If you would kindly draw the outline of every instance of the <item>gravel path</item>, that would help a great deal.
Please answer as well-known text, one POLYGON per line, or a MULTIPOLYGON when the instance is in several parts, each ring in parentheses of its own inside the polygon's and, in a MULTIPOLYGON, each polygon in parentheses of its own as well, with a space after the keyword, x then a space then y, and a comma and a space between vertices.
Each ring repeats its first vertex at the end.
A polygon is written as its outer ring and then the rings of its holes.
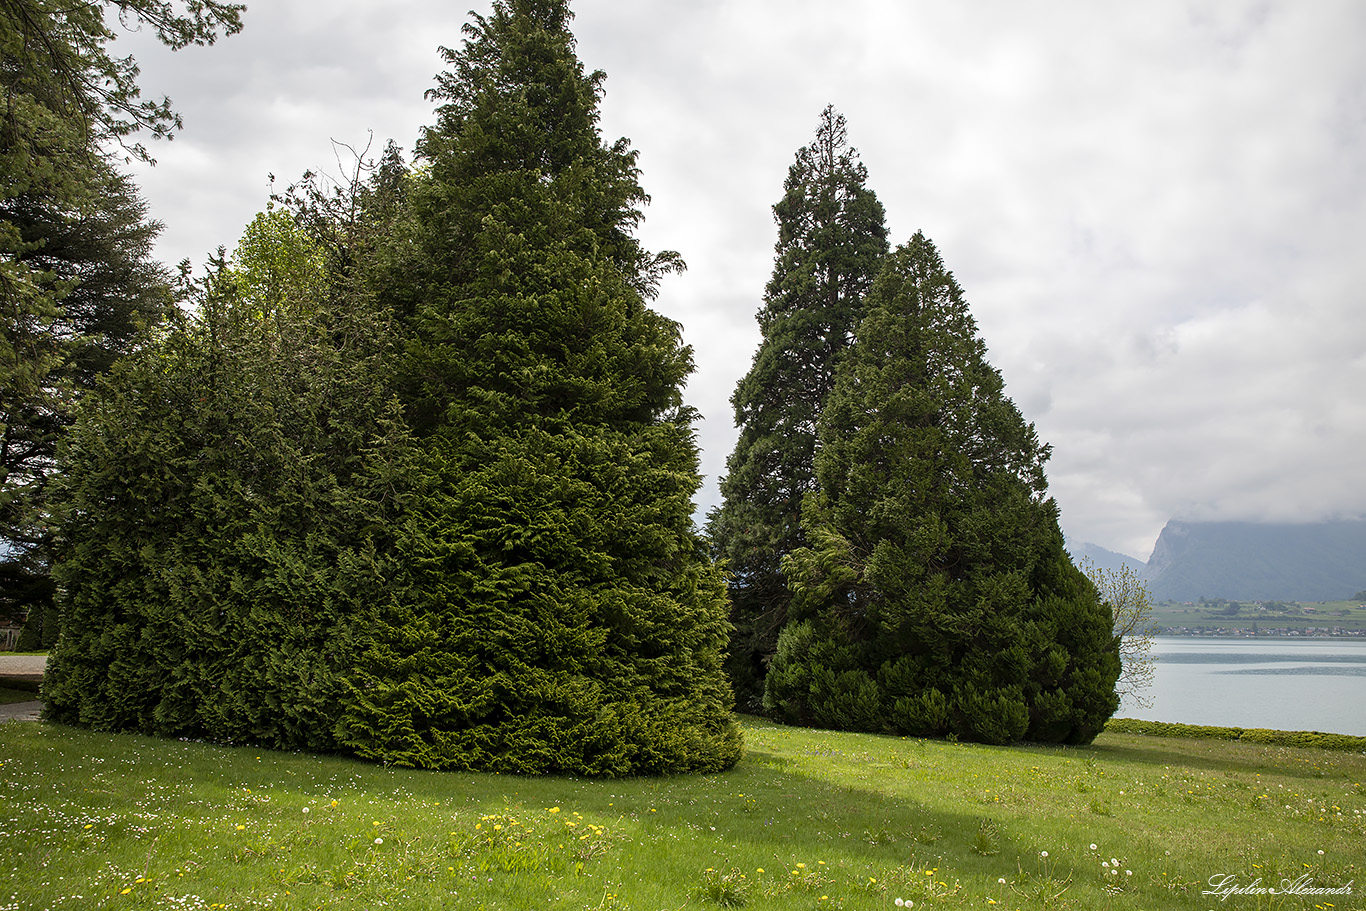
MULTIPOLYGON (((40 678, 44 672, 46 660, 45 656, 19 655, 6 655, 0 652, 0 676, 40 678)), ((41 701, 19 702, 21 703, 0 704, 0 722, 13 720, 20 721, 38 721, 42 706, 41 701)))
POLYGON ((41 655, 8 655, 0 652, 0 676, 11 675, 36 675, 41 676, 45 669, 46 657, 41 655))
POLYGON ((8 721, 39 721, 43 703, 40 701, 0 704, 0 723, 8 721))

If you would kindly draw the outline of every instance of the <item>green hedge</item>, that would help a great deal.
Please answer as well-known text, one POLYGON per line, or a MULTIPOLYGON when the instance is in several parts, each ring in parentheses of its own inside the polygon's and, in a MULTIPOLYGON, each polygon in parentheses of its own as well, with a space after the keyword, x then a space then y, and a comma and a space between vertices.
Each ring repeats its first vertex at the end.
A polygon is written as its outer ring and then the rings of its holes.
POLYGON ((1293 747, 1322 749, 1352 752, 1366 752, 1366 737, 1308 731, 1285 731, 1265 729, 1246 729, 1237 727, 1205 726, 1149 721, 1126 718, 1115 718, 1106 723, 1105 732, 1156 736, 1227 740, 1293 747))

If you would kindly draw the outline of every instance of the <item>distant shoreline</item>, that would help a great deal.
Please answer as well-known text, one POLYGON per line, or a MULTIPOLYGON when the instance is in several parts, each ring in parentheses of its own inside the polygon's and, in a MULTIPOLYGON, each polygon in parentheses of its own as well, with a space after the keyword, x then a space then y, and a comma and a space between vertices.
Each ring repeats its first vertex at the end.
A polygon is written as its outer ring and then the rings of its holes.
POLYGON ((1254 630, 1239 628, 1207 627, 1162 627, 1152 634, 1154 638, 1218 638, 1241 639, 1281 639, 1292 640, 1315 639, 1343 639, 1366 640, 1366 630, 1320 629, 1291 630, 1283 628, 1263 629, 1254 630))

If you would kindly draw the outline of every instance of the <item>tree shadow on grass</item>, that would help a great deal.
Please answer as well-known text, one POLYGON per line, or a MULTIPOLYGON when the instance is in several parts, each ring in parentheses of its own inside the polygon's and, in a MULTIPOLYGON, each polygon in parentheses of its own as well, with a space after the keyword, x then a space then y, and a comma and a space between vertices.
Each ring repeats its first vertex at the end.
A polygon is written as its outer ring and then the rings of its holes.
POLYGON ((1357 754, 1242 742, 1120 734, 1108 734, 1087 749, 1096 759, 1135 762, 1163 769, 1168 767, 1197 769, 1244 774, 1273 774, 1305 779, 1346 778, 1358 781, 1366 774, 1366 757, 1357 754))

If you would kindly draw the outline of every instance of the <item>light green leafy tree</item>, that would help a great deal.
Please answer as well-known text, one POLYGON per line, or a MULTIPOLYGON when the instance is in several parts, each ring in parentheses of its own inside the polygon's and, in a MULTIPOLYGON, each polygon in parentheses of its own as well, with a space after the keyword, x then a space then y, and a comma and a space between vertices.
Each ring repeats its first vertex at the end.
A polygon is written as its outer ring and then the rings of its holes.
POLYGON ((1137 706, 1152 707, 1152 695, 1148 692, 1154 680, 1157 658, 1152 652, 1154 629, 1150 594, 1135 570, 1128 564, 1109 570, 1097 566, 1089 560, 1083 560, 1080 567, 1095 586, 1103 603, 1110 609, 1116 634, 1120 637, 1121 674, 1116 686, 1117 693, 1137 706))

